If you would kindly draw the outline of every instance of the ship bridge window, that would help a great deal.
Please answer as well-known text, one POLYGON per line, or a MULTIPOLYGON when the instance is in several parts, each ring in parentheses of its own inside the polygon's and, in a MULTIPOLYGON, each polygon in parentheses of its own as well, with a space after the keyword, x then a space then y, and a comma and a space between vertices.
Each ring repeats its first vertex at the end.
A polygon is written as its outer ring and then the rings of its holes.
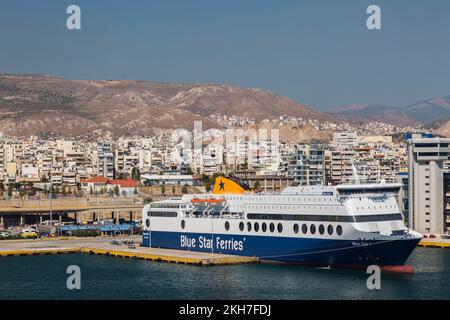
POLYGON ((403 220, 402 216, 399 212, 395 214, 385 214, 365 215, 359 215, 353 216, 355 222, 373 222, 390 221, 403 220))
POLYGON ((172 212, 154 211, 148 211, 148 216, 151 217, 177 217, 177 212, 172 212))
POLYGON ((400 189, 400 186, 396 187, 392 187, 376 188, 350 188, 340 189, 338 188, 339 195, 347 196, 355 194, 362 194, 366 193, 373 194, 379 194, 381 195, 387 193, 398 193, 400 189))
POLYGON ((353 216, 345 215, 318 215, 296 214, 268 214, 248 213, 247 216, 248 219, 269 220, 297 221, 319 221, 340 222, 354 222, 353 216))

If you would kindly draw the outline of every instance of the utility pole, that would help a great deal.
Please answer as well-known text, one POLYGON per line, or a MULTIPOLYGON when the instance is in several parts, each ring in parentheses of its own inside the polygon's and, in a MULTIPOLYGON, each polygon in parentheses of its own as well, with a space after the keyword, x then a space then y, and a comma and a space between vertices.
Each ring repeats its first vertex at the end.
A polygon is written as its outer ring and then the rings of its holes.
POLYGON ((50 222, 51 224, 53 220, 52 217, 52 202, 53 198, 52 191, 53 188, 52 183, 52 168, 53 158, 53 154, 52 154, 50 166, 50 170, 49 174, 50 180, 50 222))

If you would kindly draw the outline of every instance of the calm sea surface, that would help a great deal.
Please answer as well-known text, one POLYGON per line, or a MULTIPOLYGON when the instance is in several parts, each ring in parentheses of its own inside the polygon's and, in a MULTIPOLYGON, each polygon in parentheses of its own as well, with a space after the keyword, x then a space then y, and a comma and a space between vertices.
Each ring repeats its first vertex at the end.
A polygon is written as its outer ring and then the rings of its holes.
POLYGON ((407 263, 415 266, 416 274, 411 276, 387 274, 383 274, 381 280, 381 290, 368 290, 366 286, 367 275, 363 271, 318 269, 305 267, 261 264, 212 267, 201 267, 88 255, 67 255, 8 257, 0 258, 0 299, 450 299, 450 249, 417 248, 407 263), (81 290, 68 290, 66 286, 67 277, 66 270, 69 265, 78 265, 81 269, 81 290))

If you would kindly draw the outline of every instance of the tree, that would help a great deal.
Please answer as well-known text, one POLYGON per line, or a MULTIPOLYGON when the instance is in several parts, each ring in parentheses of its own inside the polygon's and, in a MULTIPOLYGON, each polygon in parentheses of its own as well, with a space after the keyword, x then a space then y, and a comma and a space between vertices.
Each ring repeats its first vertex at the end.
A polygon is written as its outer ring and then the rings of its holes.
POLYGON ((90 195, 93 195, 93 190, 92 186, 90 186, 89 191, 90 195))
POLYGON ((165 194, 166 188, 165 190, 165 185, 163 185, 165 184, 161 185, 161 193, 164 194, 165 194))
POLYGON ((210 192, 211 190, 211 184, 209 181, 205 183, 205 188, 206 192, 210 192))
POLYGON ((175 194, 176 192, 175 186, 172 186, 172 194, 175 194))
POLYGON ((50 182, 49 181, 45 174, 44 174, 41 180, 41 182, 46 183, 50 182))
POLYGON ((183 194, 187 194, 188 192, 188 188, 186 184, 182 187, 181 192, 183 194))
POLYGON ((136 180, 140 180, 140 171, 138 167, 133 167, 132 170, 131 175, 132 179, 138 181, 136 180))
POLYGON ((10 199, 11 198, 13 193, 13 188, 12 184, 9 184, 8 186, 7 195, 10 199))
POLYGON ((121 195, 120 194, 119 186, 117 184, 114 188, 114 194, 117 196, 121 195))
POLYGON ((259 189, 260 187, 260 183, 257 179, 254 183, 253 188, 255 189, 259 189))

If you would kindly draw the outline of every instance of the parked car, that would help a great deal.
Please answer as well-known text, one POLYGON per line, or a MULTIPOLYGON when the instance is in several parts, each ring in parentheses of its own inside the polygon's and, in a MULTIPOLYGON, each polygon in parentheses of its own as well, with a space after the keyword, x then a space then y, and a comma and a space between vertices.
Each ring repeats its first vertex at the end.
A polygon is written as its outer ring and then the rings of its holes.
POLYGON ((136 249, 136 246, 133 244, 129 244, 128 247, 130 249, 136 249))

